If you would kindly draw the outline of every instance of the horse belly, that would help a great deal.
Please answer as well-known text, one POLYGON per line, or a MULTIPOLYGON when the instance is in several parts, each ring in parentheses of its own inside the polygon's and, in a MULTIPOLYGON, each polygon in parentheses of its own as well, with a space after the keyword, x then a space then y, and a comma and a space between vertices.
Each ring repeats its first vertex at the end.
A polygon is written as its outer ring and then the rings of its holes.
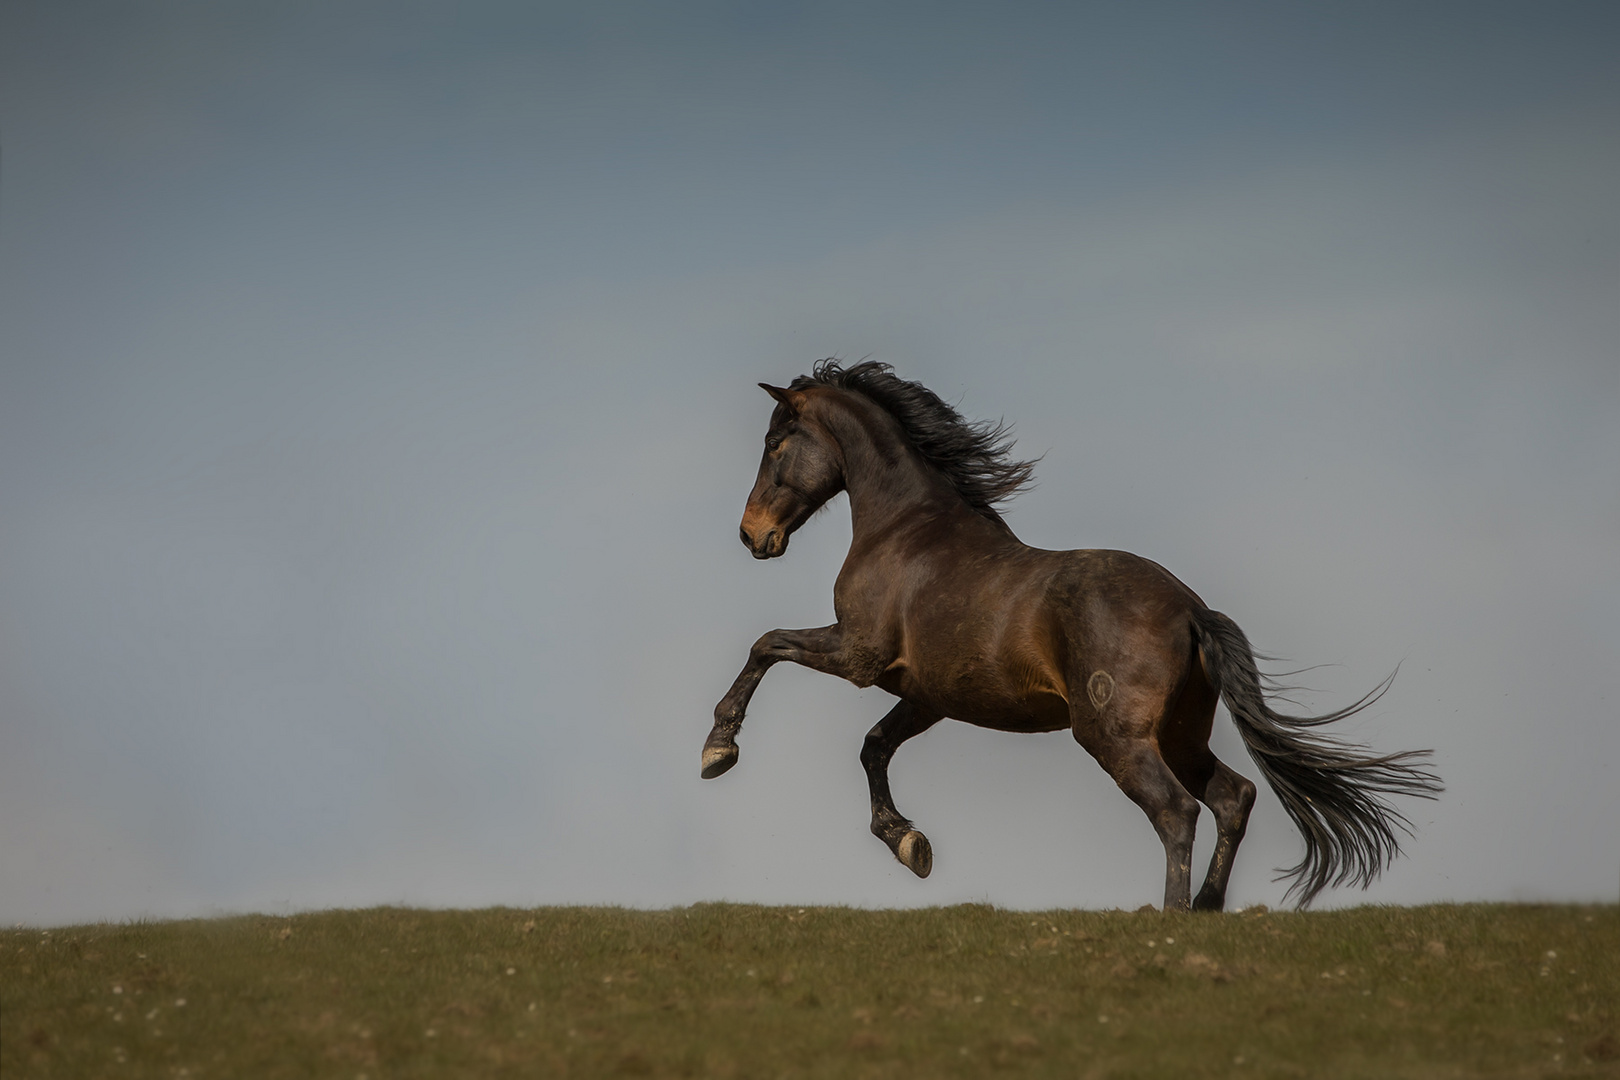
POLYGON ((1046 664, 1023 662, 999 663, 989 657, 930 661, 926 656, 914 660, 900 659, 890 666, 878 683, 886 690, 947 717, 985 728, 1013 732, 1044 732, 1067 729, 1070 723, 1068 702, 1060 685, 1046 664))

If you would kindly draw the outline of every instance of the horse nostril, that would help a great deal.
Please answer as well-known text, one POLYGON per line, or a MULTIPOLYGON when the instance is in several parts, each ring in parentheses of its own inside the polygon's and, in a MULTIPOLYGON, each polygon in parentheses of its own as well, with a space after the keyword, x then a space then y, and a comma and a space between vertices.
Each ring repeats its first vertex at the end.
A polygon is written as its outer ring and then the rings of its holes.
POLYGON ((739 536, 743 544, 751 549, 753 545, 752 541, 745 527, 739 527, 739 536))

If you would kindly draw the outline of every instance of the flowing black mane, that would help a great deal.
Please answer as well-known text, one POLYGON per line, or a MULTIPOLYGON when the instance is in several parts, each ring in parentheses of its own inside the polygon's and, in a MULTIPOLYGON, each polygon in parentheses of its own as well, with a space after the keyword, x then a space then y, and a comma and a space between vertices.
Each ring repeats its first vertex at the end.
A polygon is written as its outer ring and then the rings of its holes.
POLYGON ((922 455, 949 480, 975 511, 999 523, 998 506, 1030 485, 1036 461, 1011 459, 1014 441, 1005 423, 970 422, 921 383, 900 379, 887 364, 869 360, 844 369, 835 358, 817 361, 811 375, 797 377, 789 388, 799 390, 817 386, 831 386, 860 393, 893 415, 922 455))

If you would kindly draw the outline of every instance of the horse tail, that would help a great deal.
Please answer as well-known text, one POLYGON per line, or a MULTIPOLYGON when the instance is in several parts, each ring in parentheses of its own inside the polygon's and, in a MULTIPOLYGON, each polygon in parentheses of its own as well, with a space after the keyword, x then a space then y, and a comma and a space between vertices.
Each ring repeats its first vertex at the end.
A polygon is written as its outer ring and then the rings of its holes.
POLYGON ((1438 776, 1416 764, 1432 751, 1410 751, 1368 757, 1364 748, 1309 731, 1356 714, 1379 700, 1393 682, 1394 672, 1365 696, 1341 710, 1314 717, 1295 717, 1278 713, 1266 702, 1265 689, 1278 689, 1259 674, 1253 650, 1241 629, 1225 614, 1205 609, 1192 616, 1206 672, 1227 707, 1249 753, 1305 839, 1305 855, 1298 865, 1279 871, 1280 879, 1295 878, 1285 897, 1299 895, 1298 907, 1305 907, 1326 887, 1353 883, 1365 888, 1401 853, 1397 831, 1412 835, 1412 823, 1386 800, 1386 794, 1434 799, 1444 788, 1438 776))

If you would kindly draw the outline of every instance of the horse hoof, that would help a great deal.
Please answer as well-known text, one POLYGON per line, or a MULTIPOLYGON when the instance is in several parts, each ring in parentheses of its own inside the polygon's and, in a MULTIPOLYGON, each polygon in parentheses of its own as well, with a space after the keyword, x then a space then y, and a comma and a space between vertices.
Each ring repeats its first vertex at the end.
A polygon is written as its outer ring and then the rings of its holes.
POLYGON ((896 856, 898 860, 920 878, 928 878, 932 867, 932 856, 931 845, 925 836, 919 831, 911 830, 902 837, 896 849, 896 856))
POLYGON ((739 754, 738 747, 734 744, 727 746, 710 746, 703 750, 701 776, 704 779, 713 779, 725 773, 736 764, 739 754))

